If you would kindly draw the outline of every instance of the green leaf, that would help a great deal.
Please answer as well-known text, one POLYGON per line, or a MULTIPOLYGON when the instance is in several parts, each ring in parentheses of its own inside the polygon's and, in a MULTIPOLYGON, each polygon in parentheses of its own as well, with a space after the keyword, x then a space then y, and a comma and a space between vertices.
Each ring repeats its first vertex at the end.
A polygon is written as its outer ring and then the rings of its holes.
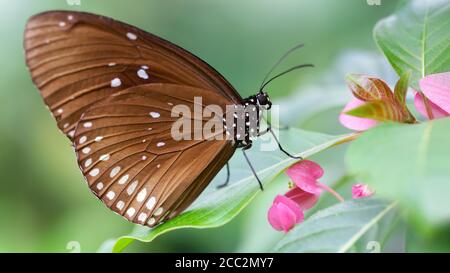
MULTIPOLYGON (((396 241, 393 245, 391 242, 391 237, 397 235, 402 223, 399 216, 398 209, 394 209, 388 213, 360 238, 349 251, 358 253, 373 252, 379 251, 382 252, 387 248, 387 252, 393 250, 397 252, 404 250, 396 241)), ((359 182, 353 176, 345 175, 330 185, 333 189, 346 199, 352 199, 352 185, 359 182)), ((306 218, 314 214, 319 211, 335 205, 337 201, 335 197, 330 194, 323 194, 316 205, 311 209, 307 211, 306 218)))
POLYGON ((412 115, 407 106, 406 100, 407 92, 408 90, 411 77, 411 70, 409 70, 402 74, 402 75, 396 84, 394 91, 394 97, 399 108, 405 118, 404 122, 408 123, 412 123, 416 122, 416 118, 412 115))
POLYGON ((404 208, 409 208, 415 223, 420 223, 425 227, 429 227, 443 223, 450 219, 450 163, 450 119, 446 118, 415 125, 393 124, 384 124, 363 133, 349 148, 346 159, 350 173, 358 175, 359 181, 370 184, 376 191, 377 196, 399 200, 404 208))
MULTIPOLYGON (((226 224, 245 208, 260 191, 258 184, 246 165, 241 153, 237 151, 230 162, 232 174, 242 172, 240 179, 231 179, 236 182, 224 188, 217 190, 214 181, 188 210, 167 222, 152 229, 139 227, 132 234, 120 237, 112 248, 112 252, 120 252, 128 245, 135 240, 149 242, 161 235, 170 231, 183 228, 208 228, 217 227, 226 224)), ((255 141, 254 146, 248 153, 249 157, 256 169, 259 177, 265 185, 270 182, 285 169, 297 161, 287 157, 278 151, 273 139, 264 136, 255 141), (271 140, 271 147, 266 141, 271 140)), ((290 130, 280 132, 280 140, 287 149, 295 154, 306 158, 339 143, 348 141, 354 138, 354 134, 339 136, 333 136, 291 128, 290 130)), ((219 177, 220 181, 216 182, 223 182, 223 177, 219 177)))
POLYGON ((376 120, 381 121, 394 121, 401 122, 405 121, 405 116, 404 118, 403 112, 394 105, 387 101, 380 100, 368 102, 345 113, 357 117, 367 118, 376 120))
POLYGON ((351 200, 341 203, 320 211, 315 214, 289 232, 276 246, 274 250, 278 252, 336 252, 340 253, 352 251, 357 242, 360 240, 391 212, 393 211, 395 204, 372 198, 362 198, 364 199, 351 200))
POLYGON ((449 59, 450 53, 450 20, 450 0, 413 0, 398 12, 380 21, 376 26, 374 30, 374 37, 376 42, 398 74, 401 75, 407 71, 412 69, 412 77, 411 86, 420 91, 418 82, 422 78, 427 75, 441 72, 450 71, 450 63, 449 59))
POLYGON ((398 233, 401 232, 403 222, 396 204, 395 207, 388 212, 356 242, 352 248, 347 252, 365 253, 369 253, 390 252, 393 250, 396 252, 404 252, 404 245, 400 242, 394 240, 398 240, 398 233), (390 242, 393 238, 394 242, 390 242))
POLYGON ((400 78, 395 87, 394 92, 394 96, 397 101, 402 107, 407 109, 406 106, 406 97, 410 80, 411 76, 411 70, 409 70, 403 74, 400 78))
POLYGON ((406 230, 406 251, 410 253, 418 253, 416 252, 425 253, 450 253, 450 227, 448 226, 434 232, 431 234, 426 235, 419 233, 411 228, 411 227, 406 230))

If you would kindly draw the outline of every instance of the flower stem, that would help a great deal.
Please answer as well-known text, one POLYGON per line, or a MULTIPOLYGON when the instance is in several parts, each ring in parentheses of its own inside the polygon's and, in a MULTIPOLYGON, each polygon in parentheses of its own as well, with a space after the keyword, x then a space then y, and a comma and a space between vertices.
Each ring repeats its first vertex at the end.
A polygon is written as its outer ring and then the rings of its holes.
POLYGON ((318 186, 326 191, 330 193, 335 197, 336 197, 337 200, 341 202, 344 202, 344 198, 339 194, 331 188, 324 184, 320 183, 318 183, 318 186))

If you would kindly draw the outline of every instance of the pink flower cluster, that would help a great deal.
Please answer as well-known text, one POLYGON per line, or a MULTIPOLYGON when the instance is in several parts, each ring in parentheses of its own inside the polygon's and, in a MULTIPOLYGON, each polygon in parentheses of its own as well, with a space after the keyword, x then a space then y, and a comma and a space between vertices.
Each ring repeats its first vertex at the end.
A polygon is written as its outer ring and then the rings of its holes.
MULTIPOLYGON (((446 117, 450 116, 450 72, 445 72, 447 73, 434 74, 427 76, 419 81, 419 83, 422 93, 416 92, 414 99, 414 104, 417 111, 423 116, 428 119, 433 119, 446 117), (429 115, 425 103, 428 103, 432 116, 429 115), (428 99, 424 100, 424 96, 428 99)), ((377 125, 378 121, 366 118, 355 117, 345 114, 346 112, 364 104, 365 102, 355 98, 346 105, 340 115, 339 119, 342 125, 352 130, 359 131, 365 131, 377 125)))
MULTIPOLYGON (((324 190, 334 195, 339 201, 343 201, 342 197, 332 189, 318 181, 323 176, 324 172, 320 165, 312 161, 307 160, 303 160, 287 169, 286 173, 295 184, 288 192, 283 195, 277 195, 273 203, 268 212, 268 220, 274 229, 285 232, 285 233, 304 220, 304 212, 314 206, 317 202, 322 191, 324 190)), ((422 92, 415 92, 414 103, 417 111, 427 119, 441 118, 450 116, 450 72, 430 75, 420 80, 419 84, 422 92)), ((345 113, 367 103, 359 99, 355 98, 346 105, 339 117, 340 122, 347 128, 357 131, 364 131, 376 126, 379 122, 375 120, 348 115, 345 113)), ((352 198, 356 199, 370 196, 375 193, 365 184, 354 184, 352 187, 352 198)))
MULTIPOLYGON (((332 189, 318 181, 323 176, 324 171, 320 165, 310 160, 303 160, 298 163, 293 165, 287 169, 286 173, 295 184, 288 192, 283 195, 277 195, 272 204, 268 212, 268 220, 274 229, 285 232, 285 233, 304 220, 304 212, 314 206, 317 202, 322 191, 324 190, 334 195, 339 201, 343 201, 342 197, 332 189)), ((362 184, 355 184, 352 190, 354 199, 372 195, 372 193, 367 186, 361 187, 362 184), (354 188, 358 185, 358 189, 354 188)))

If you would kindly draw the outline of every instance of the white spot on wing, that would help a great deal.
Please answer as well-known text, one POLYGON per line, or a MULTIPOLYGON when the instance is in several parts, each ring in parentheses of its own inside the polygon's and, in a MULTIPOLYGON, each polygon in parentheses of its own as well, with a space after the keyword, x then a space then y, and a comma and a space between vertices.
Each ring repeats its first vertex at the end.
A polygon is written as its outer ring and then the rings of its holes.
POLYGON ((69 131, 68 134, 70 137, 74 137, 75 131, 73 130, 71 131, 69 131))
POLYGON ((118 204, 117 202, 116 207, 120 210, 122 210, 124 208, 125 204, 123 201, 118 201, 118 204))
POLYGON ((86 136, 82 136, 79 140, 79 144, 84 144, 82 143, 86 142, 87 138, 86 136))
POLYGON ((113 168, 110 173, 110 177, 112 178, 118 174, 120 172, 121 168, 122 167, 118 166, 114 168, 113 168))
POLYGON ((111 81, 111 87, 113 87, 113 88, 121 86, 122 82, 121 82, 120 78, 117 77, 112 80, 111 81))
POLYGON ((96 169, 92 169, 89 173, 90 176, 94 177, 98 175, 100 171, 98 168, 94 168, 96 169))
POLYGON ((68 15, 67 18, 69 21, 73 20, 74 19, 73 15, 68 15))
POLYGON ((146 188, 142 189, 144 190, 141 190, 137 196, 136 200, 139 202, 141 202, 145 199, 147 192, 146 188))
POLYGON ((108 154, 103 154, 105 155, 101 155, 99 158, 99 160, 103 161, 107 161, 110 157, 110 155, 108 154))
POLYGON ((154 216, 158 216, 162 214, 163 210, 163 209, 164 208, 160 207, 155 211, 154 216))
POLYGON ((143 222, 146 220, 148 215, 145 213, 141 213, 138 218, 138 221, 143 222))
POLYGON ((115 192, 113 191, 109 191, 106 196, 109 200, 113 200, 115 196, 115 192))
POLYGON ((127 194, 130 195, 133 193, 136 188, 138 184, 138 183, 137 179, 136 181, 132 182, 130 186, 127 189, 127 194))
POLYGON ((98 142, 102 140, 103 138, 103 136, 97 136, 95 139, 96 142, 98 142))
POLYGON ((159 142, 155 145, 158 147, 162 147, 165 146, 165 142, 159 142))
POLYGON ((82 149, 82 152, 85 154, 90 154, 88 153, 92 150, 91 149, 90 147, 86 147, 82 149))
POLYGON ((156 220, 156 219, 152 217, 152 219, 151 217, 147 223, 149 224, 147 225, 151 225, 155 224, 156 220))
POLYGON ((62 27, 66 26, 66 23, 64 21, 60 21, 62 22, 59 22, 59 26, 62 27))
POLYGON ((116 63, 114 62, 112 62, 107 65, 111 67, 116 65, 116 63))
POLYGON ((99 190, 103 189, 104 186, 102 182, 99 182, 96 186, 97 189, 99 190))
POLYGON ((131 207, 126 211, 128 212, 126 212, 129 217, 132 217, 135 213, 135 209, 132 207, 131 207))
POLYGON ((85 167, 89 167, 92 163, 92 159, 90 158, 86 160, 84 164, 85 167))
POLYGON ((86 122, 82 125, 86 128, 88 128, 92 127, 92 122, 86 122))
POLYGON ((137 37, 134 33, 128 32, 127 35, 128 39, 132 40, 136 40, 137 38, 137 37))
POLYGON ((153 208, 156 203, 156 198, 152 196, 147 202, 146 204, 146 208, 150 210, 153 209, 153 208))
POLYGON ((160 113, 156 112, 151 112, 149 113, 151 117, 155 118, 159 118, 160 117, 160 113))
POLYGON ((137 71, 137 75, 141 78, 144 79, 148 79, 149 77, 147 73, 144 69, 140 69, 137 71))
POLYGON ((127 179, 128 181, 129 175, 127 174, 123 176, 119 179, 118 183, 122 185, 122 184, 126 183, 127 179))

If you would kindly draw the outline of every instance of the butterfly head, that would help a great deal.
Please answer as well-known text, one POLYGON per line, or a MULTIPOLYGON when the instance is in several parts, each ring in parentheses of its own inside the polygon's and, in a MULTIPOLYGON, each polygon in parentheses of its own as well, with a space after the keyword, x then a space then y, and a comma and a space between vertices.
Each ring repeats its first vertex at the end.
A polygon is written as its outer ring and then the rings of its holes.
POLYGON ((268 110, 271 108, 272 104, 268 95, 266 92, 260 91, 256 96, 256 98, 258 103, 263 109, 268 110))

